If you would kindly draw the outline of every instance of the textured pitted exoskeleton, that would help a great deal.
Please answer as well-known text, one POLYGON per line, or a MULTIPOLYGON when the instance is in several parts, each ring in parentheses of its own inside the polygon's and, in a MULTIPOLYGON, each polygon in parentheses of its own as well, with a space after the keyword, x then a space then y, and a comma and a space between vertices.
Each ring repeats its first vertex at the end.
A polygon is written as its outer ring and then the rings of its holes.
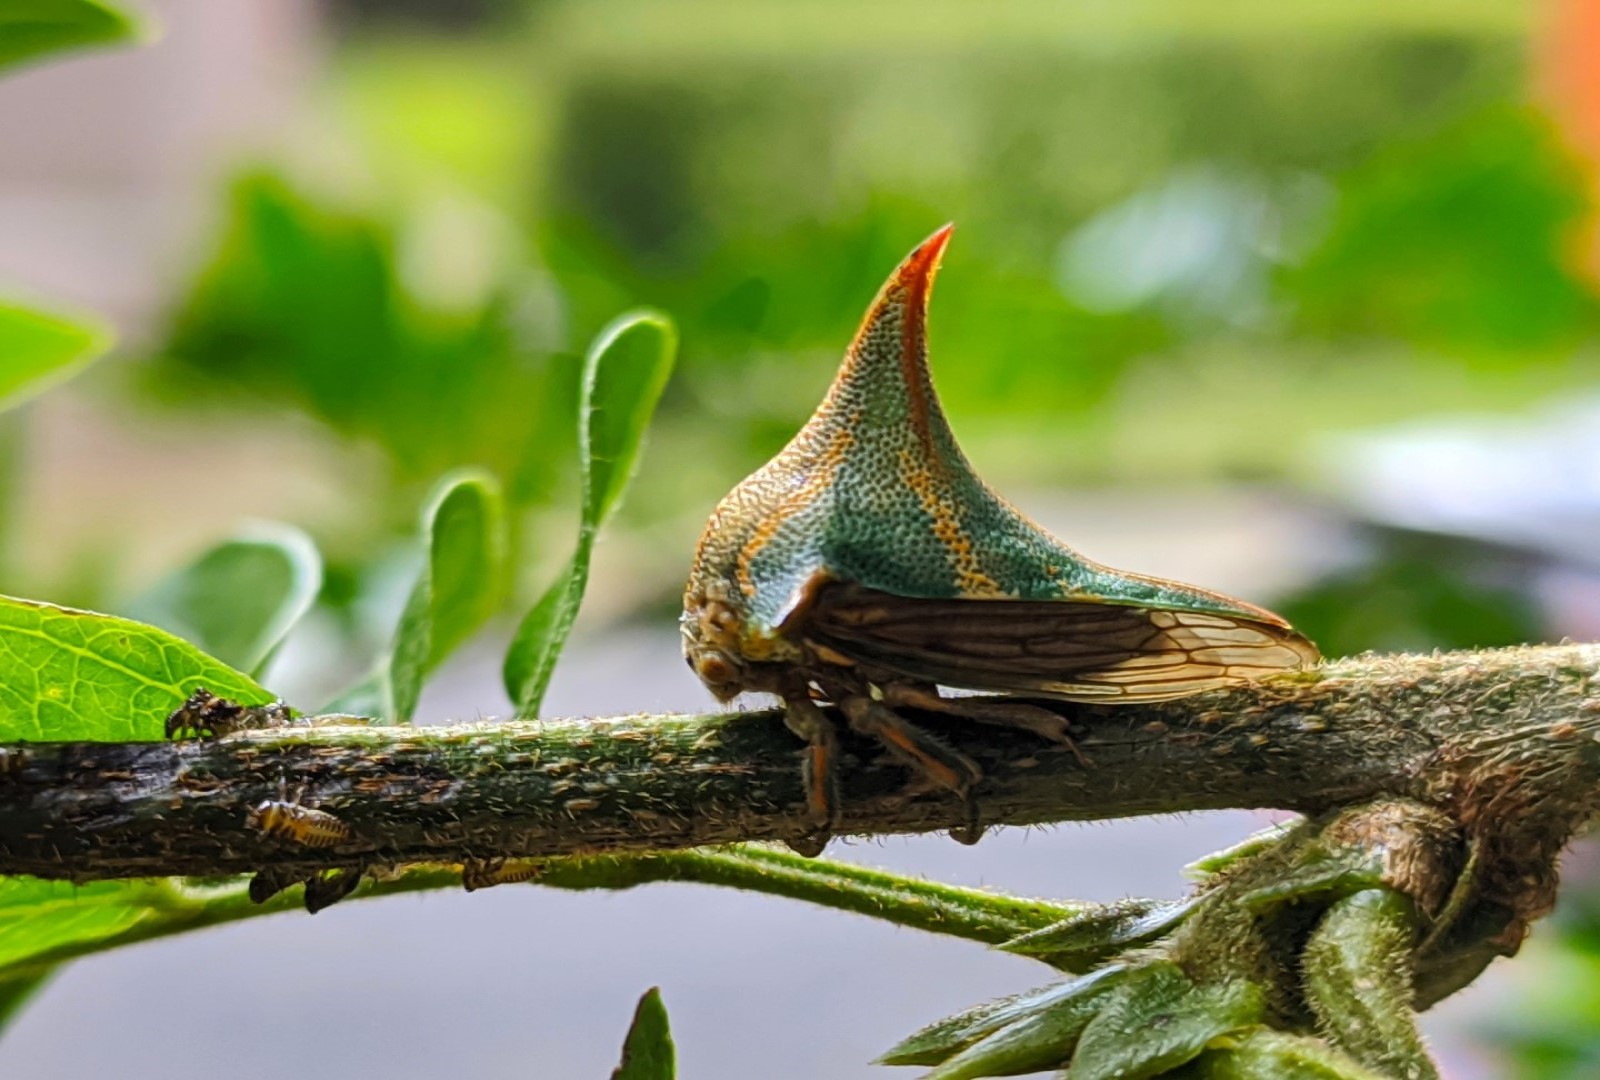
MULTIPOLYGON (((931 284, 951 231, 946 226, 918 247, 891 276, 872 305, 829 392, 811 419, 780 454, 725 496, 705 528, 686 590, 683 629, 688 663, 721 701, 751 690, 781 695, 789 725, 810 744, 804 771, 812 831, 794 843, 803 850, 821 850, 836 816, 834 728, 819 702, 836 704, 853 728, 873 736, 930 780, 967 800, 980 775, 976 764, 901 718, 896 709, 909 707, 1022 726, 1070 745, 1062 718, 1039 706, 997 697, 941 697, 938 687, 1103 702, 1149 701, 1188 695, 1313 663, 1317 650, 1277 615, 1244 602, 1179 583, 1114 570, 1083 558, 1024 516, 976 477, 955 441, 933 391, 927 363, 926 310, 931 284)), ((958 838, 977 838, 976 814, 958 838)))

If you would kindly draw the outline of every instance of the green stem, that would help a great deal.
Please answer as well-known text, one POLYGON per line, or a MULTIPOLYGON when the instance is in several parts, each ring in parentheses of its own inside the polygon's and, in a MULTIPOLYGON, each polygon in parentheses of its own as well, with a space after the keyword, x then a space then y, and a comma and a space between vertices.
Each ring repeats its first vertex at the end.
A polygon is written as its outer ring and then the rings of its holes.
MULTIPOLYGON (((569 890, 622 889, 657 882, 686 882, 719 886, 803 900, 826 907, 863 914, 898 925, 993 944, 1069 916, 1076 908, 950 886, 841 863, 805 859, 783 852, 742 845, 737 848, 627 856, 573 857, 547 861, 536 883, 569 890)), ((117 935, 64 945, 36 955, 11 970, 19 977, 44 972, 58 963, 111 948, 299 908, 302 900, 295 891, 282 893, 261 904, 251 902, 241 884, 199 889, 161 880, 130 887, 129 901, 147 909, 151 915, 117 935)), ((461 887, 459 870, 449 866, 423 864, 365 884, 355 896, 372 898, 433 889, 461 887)))
MULTIPOLYGON (((913 928, 995 945, 1081 911, 1081 905, 1064 905, 927 881, 844 863, 816 860, 769 848, 743 845, 733 848, 644 856, 619 861, 654 880, 681 880, 757 891, 850 911, 913 928)), ((554 874, 546 872, 545 884, 562 885, 554 874)), ((573 865, 564 860, 551 866, 561 868, 573 865)), ((601 887, 589 882, 580 888, 601 887)), ((587 877, 587 865, 578 872, 587 877)))

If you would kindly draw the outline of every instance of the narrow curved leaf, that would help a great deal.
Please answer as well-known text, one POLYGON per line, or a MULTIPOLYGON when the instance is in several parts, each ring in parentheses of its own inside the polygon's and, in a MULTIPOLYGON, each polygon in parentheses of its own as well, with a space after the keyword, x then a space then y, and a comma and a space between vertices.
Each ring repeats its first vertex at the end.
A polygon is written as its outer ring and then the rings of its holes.
POLYGON ((274 697, 248 677, 163 630, 136 621, 28 600, 0 597, 0 741, 41 740, 151 741, 163 739, 165 718, 200 686, 244 704, 268 704, 274 697))
POLYGON ((618 318, 597 338, 586 357, 579 411, 580 482, 582 491, 582 511, 576 549, 568 565, 524 618, 508 651, 503 670, 505 684, 521 718, 536 718, 556 662, 568 637, 587 584, 592 551, 598 532, 619 504, 636 465, 643 437, 672 368, 677 347, 676 329, 664 315, 638 311, 618 318))
POLYGON ((1243 860, 1257 855, 1282 841, 1305 824, 1304 818, 1293 818, 1270 826, 1251 834, 1232 846, 1210 853, 1184 866, 1181 871, 1186 878, 1193 881, 1204 881, 1225 869, 1243 860))
POLYGON ((1014 1024, 1061 1009, 1076 1007, 1076 1003, 1092 1003, 1096 1009, 1106 994, 1130 973, 1125 965, 1112 965, 1064 982, 1054 983, 1019 994, 982 1004, 928 1026, 904 1040, 880 1057, 877 1063, 887 1065, 936 1065, 946 1061, 975 1043, 1014 1024))
POLYGON ((322 584, 322 560, 312 540, 300 530, 284 524, 265 522, 250 526, 237 537, 212 548, 128 605, 129 614, 187 639, 224 662, 257 676, 263 671, 290 630, 314 605, 322 584))
POLYGON ((1356 849, 1329 851, 1313 849, 1301 853, 1299 861, 1269 883, 1244 893, 1236 901, 1243 907, 1259 911, 1278 905, 1317 898, 1338 897, 1383 885, 1383 859, 1379 853, 1356 849))
POLYGON ((1096 905, 1053 924, 1010 939, 998 946, 1001 950, 1037 958, 1063 970, 1082 971, 1129 947, 1150 941, 1171 931, 1198 905, 1199 897, 1170 902, 1132 898, 1108 904, 1096 905))
POLYGON ((441 483, 424 519, 429 553, 425 584, 421 580, 398 630, 402 638, 427 638, 426 651, 418 645, 402 650, 425 658, 424 671, 431 671, 493 616, 501 597, 507 546, 504 500, 499 484, 487 474, 472 472, 452 476, 441 483), (421 595, 427 591, 426 617, 422 615, 421 595))
POLYGON ((464 471, 442 479, 426 506, 422 522, 425 556, 399 621, 388 653, 372 678, 342 695, 328 708, 403 723, 411 720, 427 676, 463 641, 483 626, 494 613, 501 597, 506 562, 507 534, 503 493, 494 478, 478 471, 464 471))
POLYGON ((585 520, 598 529, 615 511, 636 467, 642 441, 670 374, 677 350, 677 333, 671 321, 659 313, 639 312, 623 316, 603 331, 586 361, 579 424, 585 520))
POLYGON ((927 1076, 927 1080, 976 1080, 983 1077, 1009 1076, 1036 1072, 1064 1064, 1069 1060, 1081 1034, 1102 1006, 1111 984, 1101 983, 1097 992, 1072 996, 988 1034, 944 1062, 927 1076))
POLYGON ((104 0, 8 0, 0 5, 0 70, 20 62, 41 58, 51 53, 92 46, 113 44, 138 37, 140 30, 138 22, 125 10, 104 0))
POLYGON ((671 1038, 667 1013, 658 988, 651 988, 640 999, 623 1046, 621 1063, 612 1075, 612 1080, 674 1080, 676 1075, 675 1048, 671 1038))
MULTIPOLYGON (((86 321, 77 321, 0 301, 0 410, 11 408, 68 378, 106 350, 111 342, 111 334, 106 328, 86 321)), ((0 62, 4 56, 6 28, 4 15, 0 13, 0 62)))
POLYGON ((1328 1042, 1367 1066, 1386 1074, 1436 1080, 1438 1073, 1430 1059, 1416 1023, 1413 954, 1420 930, 1420 917, 1412 898, 1391 888, 1372 888, 1348 896, 1331 905, 1305 946, 1303 962, 1306 998, 1328 1042))

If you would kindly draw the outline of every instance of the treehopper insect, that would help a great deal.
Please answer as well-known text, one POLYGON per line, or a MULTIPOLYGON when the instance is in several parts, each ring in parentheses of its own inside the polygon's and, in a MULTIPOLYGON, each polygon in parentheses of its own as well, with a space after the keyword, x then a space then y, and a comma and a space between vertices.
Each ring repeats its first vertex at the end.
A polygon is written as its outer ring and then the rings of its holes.
POLYGON ((926 316, 930 288, 952 228, 946 225, 913 251, 890 277, 870 307, 829 391, 809 422, 775 458, 733 489, 715 509, 701 538, 686 590, 682 624, 687 662, 713 693, 725 702, 748 690, 774 693, 783 700, 788 726, 808 744, 802 763, 810 831, 790 842, 800 851, 820 852, 837 821, 837 732, 823 704, 832 704, 853 729, 876 739, 925 779, 967 801, 969 826, 952 834, 970 843, 981 833, 971 792, 982 776, 976 763, 908 721, 899 711, 911 707, 984 722, 1017 725, 1069 744, 1064 719, 1047 709, 1005 695, 1110 703, 1169 700, 1308 666, 1319 658, 1315 647, 1278 615, 1240 600, 1172 581, 1115 570, 1080 556, 1007 503, 975 475, 954 439, 933 389, 927 361, 926 316), (985 692, 988 696, 946 696, 939 688, 985 692))

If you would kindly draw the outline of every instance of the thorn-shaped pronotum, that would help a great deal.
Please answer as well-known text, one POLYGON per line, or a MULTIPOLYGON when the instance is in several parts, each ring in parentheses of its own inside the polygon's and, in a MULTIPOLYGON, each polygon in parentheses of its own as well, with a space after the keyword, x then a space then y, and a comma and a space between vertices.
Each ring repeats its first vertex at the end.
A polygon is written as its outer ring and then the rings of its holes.
MULTIPOLYGON (((938 687, 1105 703, 1145 702, 1189 695, 1307 666, 1318 659, 1317 649, 1279 616, 1243 601, 1172 581, 1115 570, 1084 558, 1015 509, 978 479, 959 448, 934 393, 927 361, 926 312, 931 285, 952 229, 947 225, 919 246, 889 278, 870 308, 827 395, 808 423, 775 458, 731 491, 716 508, 701 538, 686 591, 682 625, 688 663, 721 701, 751 690, 781 695, 790 727, 809 743, 804 770, 811 831, 796 842, 802 850, 821 850, 837 814, 835 729, 818 702, 835 704, 852 727, 876 738, 914 769, 970 803, 979 767, 899 715, 904 706, 1029 728, 1065 742, 1064 721, 1042 707, 996 697, 942 697, 938 687)), ((978 835, 975 812, 964 836, 978 835)))

